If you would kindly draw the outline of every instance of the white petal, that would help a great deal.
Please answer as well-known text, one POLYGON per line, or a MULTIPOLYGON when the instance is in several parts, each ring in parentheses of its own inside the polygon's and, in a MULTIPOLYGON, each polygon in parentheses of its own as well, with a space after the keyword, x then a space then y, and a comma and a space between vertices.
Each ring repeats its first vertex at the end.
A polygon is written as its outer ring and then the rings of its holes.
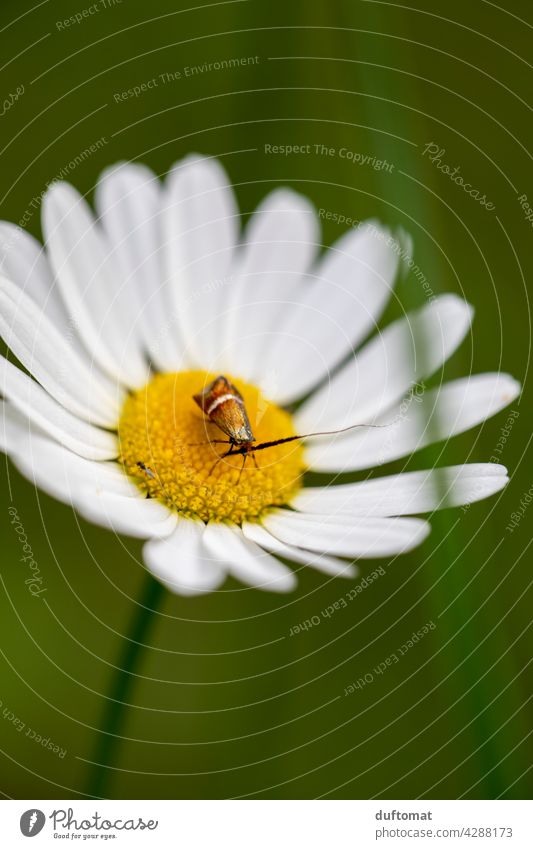
MULTIPOLYGON (((87 352, 78 336, 76 327, 65 306, 59 289, 55 281, 43 246, 23 229, 8 222, 0 222, 0 274, 18 286, 36 305, 58 331, 70 348, 83 359, 87 361, 87 352)), ((104 379, 95 364, 91 362, 91 367, 97 377, 104 379)))
POLYGON ((74 504, 77 510, 86 520, 111 530, 115 533, 141 538, 165 537, 172 533, 176 525, 177 519, 177 514, 173 513, 161 503, 153 499, 147 499, 139 495, 132 497, 103 492, 95 498, 89 497, 81 499, 74 504))
POLYGON ((388 231, 373 222, 366 222, 345 235, 329 249, 299 297, 300 302, 287 306, 289 321, 282 327, 280 340, 276 345, 272 356, 267 357, 264 369, 274 369, 277 388, 274 398, 278 403, 288 403, 305 394, 329 373, 375 326, 391 293, 398 266, 401 247, 388 231))
POLYGON ((23 229, 7 222, 0 222, 0 274, 18 285, 25 293, 31 297, 40 308, 60 330, 65 331, 69 323, 68 315, 54 281, 51 269, 47 260, 45 251, 41 244, 23 229))
POLYGON ((106 492, 133 497, 139 496, 140 492, 125 474, 120 466, 113 462, 95 462, 81 457, 64 448, 50 438, 8 402, 0 401, 0 449, 11 456, 18 465, 24 467, 23 473, 29 475, 42 488, 54 497, 67 502, 75 500, 80 493, 98 494, 106 492))
POLYGON ((67 411, 42 389, 42 387, 10 362, 0 356, 0 391, 19 411, 27 416, 34 423, 68 449, 88 459, 97 460, 114 459, 118 454, 118 443, 116 435, 105 431, 81 420, 67 411))
POLYGON ((124 393, 99 374, 95 374, 87 361, 74 351, 67 341, 31 299, 12 282, 0 277, 0 334, 6 343, 23 365, 60 404, 78 416, 103 426, 116 426, 124 393))
POLYGON ((148 567, 158 579, 164 583, 171 591, 184 595, 193 595, 209 592, 217 588, 225 578, 225 571, 218 562, 209 555, 203 543, 204 524, 201 522, 180 518, 173 533, 163 540, 151 540, 146 543, 143 550, 143 557, 148 567))
POLYGON ((166 287, 164 277, 160 208, 162 204, 163 192, 160 182, 150 169, 137 164, 120 163, 102 172, 96 188, 95 205, 110 246, 112 255, 131 294, 139 322, 139 331, 146 349, 157 367, 164 370, 178 370, 183 364, 178 335, 178 321, 171 311, 173 304, 166 287))
POLYGON ((417 311, 389 325, 377 335, 330 381, 307 401, 297 413, 297 426, 301 432, 339 428, 360 422, 371 423, 375 417, 401 399, 415 382, 429 376, 448 359, 462 341, 470 326, 472 309, 465 301, 453 295, 444 295, 417 311))
POLYGON ((295 588, 296 579, 293 573, 277 560, 254 543, 244 537, 241 531, 235 527, 219 523, 208 523, 204 535, 205 544, 210 554, 232 574, 243 582, 262 589, 277 592, 288 592, 295 588))
POLYGON ((148 369, 142 353, 139 318, 136 314, 135 302, 131 295, 131 287, 122 280, 119 269, 111 255, 109 246, 101 229, 95 222, 89 207, 79 193, 67 183, 54 183, 43 198, 43 227, 51 265, 56 275, 67 308, 87 349, 105 371, 133 387, 142 386, 148 379, 148 369))
POLYGON ((432 511, 441 508, 473 503, 500 491, 508 482, 507 470, 499 464, 487 463, 483 464, 470 464, 398 474, 352 484, 334 485, 327 487, 309 487, 302 490, 294 497, 291 503, 294 508, 305 513, 322 514, 334 517, 347 515, 351 517, 407 515, 432 511))
POLYGON ((218 350, 221 308, 231 281, 231 265, 239 227, 239 216, 233 192, 224 169, 216 160, 192 155, 174 167, 165 186, 166 204, 162 217, 166 271, 170 281, 169 291, 174 303, 173 310, 179 318, 182 336, 192 363, 201 366, 212 359, 213 352, 218 350))
POLYGON ((426 537, 430 529, 429 523, 419 519, 387 518, 358 518, 342 515, 332 517, 320 514, 312 515, 281 509, 276 509, 265 516, 263 523, 272 534, 287 544, 348 557, 368 558, 389 556, 405 552, 419 545, 426 537))
POLYGON ((269 194, 254 213, 246 228, 244 242, 237 255, 235 276, 227 290, 224 304, 226 311, 222 318, 225 330, 223 346, 219 354, 223 367, 247 380, 264 382, 266 369, 268 378, 268 363, 276 346, 283 338, 280 334, 291 313, 297 306, 305 291, 303 275, 309 268, 316 254, 319 241, 319 229, 315 209, 306 198, 288 189, 278 189, 269 194))
POLYGON ((387 427, 357 429, 339 436, 309 440, 306 450, 306 461, 312 469, 323 471, 336 471, 372 468, 410 454, 428 444, 444 439, 448 439, 473 427, 493 416, 515 399, 520 391, 520 384, 508 375, 487 373, 459 379, 422 394, 411 394, 399 405, 389 410, 375 421, 376 425, 390 423, 387 427))
POLYGON ((27 450, 31 436, 36 436, 45 437, 44 433, 38 427, 34 425, 8 402, 0 399, 0 451, 6 454, 19 454, 23 455, 27 450))
POLYGON ((256 543, 264 549, 292 561, 309 566, 329 575, 348 577, 353 577, 358 573, 353 565, 345 561, 283 543, 271 534, 261 524, 245 522, 242 526, 242 530, 246 538, 256 543))
POLYGON ((145 499, 116 463, 95 462, 79 457, 31 428, 9 405, 4 404, 0 411, 0 447, 8 453, 18 470, 39 488, 54 498, 70 505, 87 520, 122 534, 143 538, 169 535, 176 524, 176 514, 171 513, 163 504, 151 499, 145 499))

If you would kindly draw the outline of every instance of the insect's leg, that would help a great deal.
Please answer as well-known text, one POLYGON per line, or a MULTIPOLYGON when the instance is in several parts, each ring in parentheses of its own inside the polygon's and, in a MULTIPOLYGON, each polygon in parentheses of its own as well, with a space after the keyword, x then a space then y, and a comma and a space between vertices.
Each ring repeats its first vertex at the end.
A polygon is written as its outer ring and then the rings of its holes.
POLYGON ((232 443, 230 449, 226 452, 219 456, 217 460, 212 467, 209 473, 209 476, 211 476, 219 462, 226 457, 230 456, 233 452, 235 447, 232 443))
POLYGON ((252 453, 251 456, 255 466, 256 470, 259 470, 259 468, 255 454, 256 453, 252 453))
POLYGON ((237 486, 240 482, 241 478, 245 465, 247 457, 247 453, 243 453, 243 460, 241 468, 238 477, 237 482, 237 486))
POLYGON ((227 455, 225 454, 218 457, 218 458, 211 468, 209 472, 208 478, 209 477, 213 474, 213 473, 218 464, 220 463, 222 459, 222 458, 227 455))

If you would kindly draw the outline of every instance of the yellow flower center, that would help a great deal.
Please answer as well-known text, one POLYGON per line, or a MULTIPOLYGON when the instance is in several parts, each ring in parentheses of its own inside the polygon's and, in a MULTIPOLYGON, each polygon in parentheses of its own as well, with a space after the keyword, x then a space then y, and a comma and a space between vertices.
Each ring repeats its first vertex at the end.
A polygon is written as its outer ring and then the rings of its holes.
MULTIPOLYGON (((119 423, 119 433, 121 460, 125 469, 142 491, 184 515, 208 521, 231 521, 237 523, 256 518, 268 507, 287 503, 300 487, 304 466, 302 445, 297 441, 255 452, 258 470, 251 456, 247 456, 242 475, 243 456, 239 454, 216 460, 231 447, 213 441, 229 439, 202 412, 192 399, 193 394, 202 392, 215 376, 200 370, 156 375, 144 388, 129 395, 124 402, 119 423)), ((275 440, 295 434, 291 416, 274 404, 265 400, 258 389, 228 376, 243 397, 256 443, 275 440)))

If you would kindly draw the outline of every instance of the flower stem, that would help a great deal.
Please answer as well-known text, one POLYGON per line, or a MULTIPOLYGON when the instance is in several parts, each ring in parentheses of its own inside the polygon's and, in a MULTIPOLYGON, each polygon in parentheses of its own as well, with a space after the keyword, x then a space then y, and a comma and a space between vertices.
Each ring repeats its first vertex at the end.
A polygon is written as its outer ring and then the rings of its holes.
POLYGON ((134 610, 128 629, 121 644, 121 649, 112 680, 109 694, 105 702, 102 719, 91 762, 87 794, 94 797, 107 798, 107 788, 112 775, 111 769, 121 742, 121 731, 128 706, 128 701, 136 679, 136 669, 157 610, 166 591, 164 587, 147 572, 142 589, 141 597, 134 610))

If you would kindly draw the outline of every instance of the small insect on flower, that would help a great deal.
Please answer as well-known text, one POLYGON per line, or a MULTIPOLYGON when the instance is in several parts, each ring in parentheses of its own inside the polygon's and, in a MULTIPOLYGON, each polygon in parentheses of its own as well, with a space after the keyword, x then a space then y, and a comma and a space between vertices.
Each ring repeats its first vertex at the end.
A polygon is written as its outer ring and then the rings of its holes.
MULTIPOLYGON (((148 478, 152 480, 156 480, 156 475, 151 468, 147 466, 144 462, 138 461, 136 465, 144 474, 148 478)), ((146 499, 150 499, 152 496, 150 492, 146 492, 146 499)))
POLYGON ((229 442, 233 445, 248 445, 255 441, 243 399, 236 387, 223 375, 219 375, 207 387, 204 391, 193 396, 194 400, 210 420, 224 433, 229 437, 229 442))
POLYGON ((136 463, 140 470, 144 472, 149 478, 154 479, 155 475, 153 471, 147 466, 142 462, 140 461, 136 463))
POLYGON ((256 468, 258 468, 255 452, 293 441, 321 435, 335 435, 359 427, 385 427, 389 425, 372 425, 356 424, 337 430, 296 435, 256 444, 243 398, 235 386, 224 375, 219 375, 200 393, 193 395, 194 400, 202 410, 209 420, 228 436, 228 440, 212 439, 207 442, 229 445, 229 449, 220 455, 210 471, 210 475, 222 459, 229 456, 242 455, 243 460, 238 479, 240 480, 248 456, 252 457, 256 468))

